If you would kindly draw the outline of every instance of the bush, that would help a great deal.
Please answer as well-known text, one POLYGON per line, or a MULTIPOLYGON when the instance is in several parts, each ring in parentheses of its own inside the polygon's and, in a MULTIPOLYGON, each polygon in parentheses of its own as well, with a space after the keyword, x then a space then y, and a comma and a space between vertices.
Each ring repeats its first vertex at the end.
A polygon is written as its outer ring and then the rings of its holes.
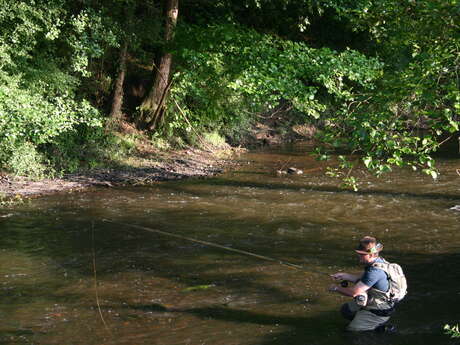
POLYGON ((6 164, 9 170, 13 172, 16 176, 27 176, 34 179, 43 179, 46 175, 47 169, 43 155, 37 152, 34 145, 28 142, 26 142, 17 147, 14 151, 11 156, 8 160, 6 164))
POLYGON ((215 131, 213 132, 204 133, 203 136, 204 141, 214 147, 219 148, 225 147, 227 145, 225 139, 215 131))
POLYGON ((115 46, 114 37, 110 33, 110 26, 104 31, 101 22, 103 16, 93 11, 85 10, 73 12, 66 2, 50 0, 44 3, 25 0, 19 0, 13 3, 3 1, 0 7, 0 82, 0 166, 9 169, 16 174, 30 175, 37 179, 46 172, 44 165, 49 163, 43 158, 43 154, 48 154, 57 165, 65 165, 72 170, 78 164, 69 152, 83 149, 72 145, 79 141, 71 137, 80 135, 82 126, 91 129, 101 127, 102 123, 99 112, 86 100, 81 98, 86 92, 77 89, 82 86, 82 80, 89 75, 89 60, 102 54, 101 46, 115 46), (57 157, 51 153, 57 153, 57 157))
POLYGON ((72 173, 81 168, 95 167, 97 161, 99 161, 107 155, 106 148, 112 145, 108 134, 104 131, 103 127, 94 127, 84 124, 80 124, 72 129, 61 134, 56 137, 50 142, 40 146, 40 150, 44 153, 55 170, 61 173, 72 173))
MULTIPOLYGON (((77 101, 69 96, 62 96, 49 99, 43 94, 32 92, 22 87, 17 79, 3 77, 4 82, 0 86, 0 165, 12 169, 13 172, 18 173, 17 167, 19 163, 15 158, 21 153, 25 152, 25 148, 30 148, 34 153, 50 145, 58 146, 63 145, 60 151, 68 151, 65 146, 70 144, 61 138, 70 138, 77 130, 77 126, 86 126, 90 131, 102 126, 98 112, 85 101, 77 101)), ((36 162, 44 161, 33 155, 28 158, 36 162)), ((21 168, 21 174, 28 171, 21 168)), ((38 170, 36 170, 35 177, 37 177, 38 170)))

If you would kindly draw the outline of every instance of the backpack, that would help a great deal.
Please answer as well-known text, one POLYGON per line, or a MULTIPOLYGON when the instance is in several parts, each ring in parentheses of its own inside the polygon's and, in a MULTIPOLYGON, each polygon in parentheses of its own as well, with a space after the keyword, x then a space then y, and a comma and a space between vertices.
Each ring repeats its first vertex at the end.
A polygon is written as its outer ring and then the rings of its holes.
POLYGON ((395 263, 389 263, 385 261, 384 263, 374 263, 373 266, 381 269, 385 271, 388 277, 390 286, 388 292, 389 298, 391 303, 396 303, 402 300, 406 296, 407 292, 407 281, 401 266, 395 263))

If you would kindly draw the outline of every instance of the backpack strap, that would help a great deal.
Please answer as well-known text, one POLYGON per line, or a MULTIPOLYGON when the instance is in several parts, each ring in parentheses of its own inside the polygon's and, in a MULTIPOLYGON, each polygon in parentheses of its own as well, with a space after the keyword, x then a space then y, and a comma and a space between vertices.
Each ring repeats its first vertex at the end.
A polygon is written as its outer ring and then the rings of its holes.
POLYGON ((384 271, 387 277, 388 285, 388 293, 391 288, 391 278, 389 273, 388 272, 388 266, 391 264, 383 258, 380 259, 384 261, 382 262, 374 262, 371 266, 382 270, 384 271))

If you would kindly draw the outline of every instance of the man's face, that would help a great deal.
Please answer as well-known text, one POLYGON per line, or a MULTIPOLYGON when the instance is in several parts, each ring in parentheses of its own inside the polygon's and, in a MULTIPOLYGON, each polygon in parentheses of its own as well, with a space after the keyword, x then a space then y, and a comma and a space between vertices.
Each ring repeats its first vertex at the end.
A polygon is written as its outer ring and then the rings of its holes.
POLYGON ((364 265, 368 265, 372 263, 375 259, 374 255, 370 254, 358 254, 359 256, 359 260, 360 264, 364 265))

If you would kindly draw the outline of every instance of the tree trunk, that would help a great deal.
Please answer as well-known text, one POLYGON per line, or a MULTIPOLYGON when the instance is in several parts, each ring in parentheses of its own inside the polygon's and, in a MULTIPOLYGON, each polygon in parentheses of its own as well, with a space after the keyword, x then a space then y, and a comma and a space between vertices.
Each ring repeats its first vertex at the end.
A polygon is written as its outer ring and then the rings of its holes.
POLYGON ((126 38, 120 51, 119 60, 118 76, 116 80, 112 104, 111 111, 109 116, 113 123, 117 122, 121 119, 122 115, 122 109, 124 93, 123 89, 126 72, 127 49, 128 45, 127 39, 126 38))
MULTIPOLYGON (((164 103, 169 87, 169 83, 172 60, 172 54, 166 51, 161 57, 159 67, 154 70, 155 77, 153 85, 149 93, 140 106, 140 116, 138 124, 142 127, 153 130, 158 122, 164 115, 164 103)), ((175 26, 176 26, 178 14, 178 0, 166 0, 165 42, 168 43, 173 39, 175 26)))

